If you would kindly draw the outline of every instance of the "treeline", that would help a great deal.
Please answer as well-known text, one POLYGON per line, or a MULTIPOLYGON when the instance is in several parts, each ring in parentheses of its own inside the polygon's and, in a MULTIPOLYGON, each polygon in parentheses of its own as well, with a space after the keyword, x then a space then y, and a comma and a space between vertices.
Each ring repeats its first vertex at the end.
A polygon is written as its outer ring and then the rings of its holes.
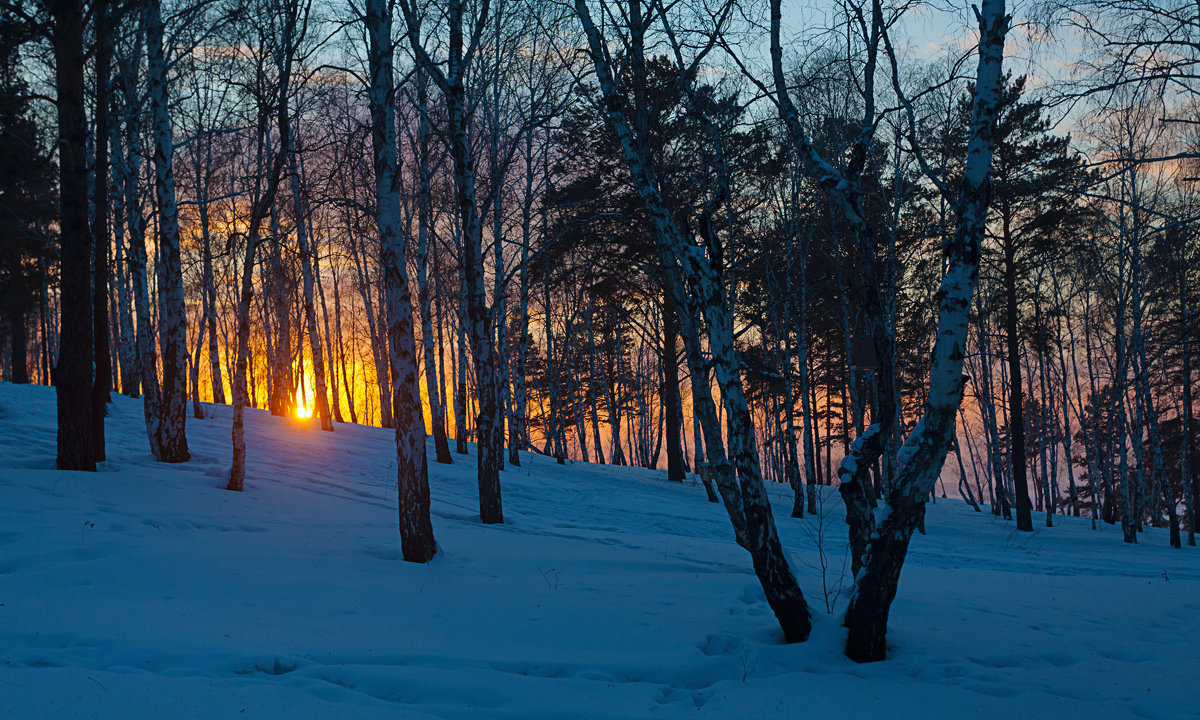
POLYGON ((764 483, 790 483, 796 517, 818 512, 816 487, 837 484, 846 504, 856 588, 847 617, 851 658, 882 659, 887 614, 908 542, 930 495, 954 495, 1032 530, 1034 511, 1120 524, 1129 543, 1144 525, 1170 527, 1172 545, 1195 544, 1197 499, 1191 370, 1197 302, 1192 75, 1197 10, 1152 3, 1038 8, 1076 28, 1088 57, 1063 78, 1001 70, 1012 21, 1001 1, 987 0, 971 20, 979 45, 940 56, 903 45, 910 5, 839 3, 828 24, 788 37, 781 8, 696 3, 493 0, 328 4, 305 0, 0 0, 0 210, 0 373, 9 381, 53 383, 59 391, 59 467, 92 470, 104 457, 104 407, 111 391, 143 399, 149 448, 161 462, 187 461, 186 423, 210 402, 234 405, 231 490, 246 482, 245 406, 316 417, 324 431, 350 421, 396 428, 404 557, 423 562, 434 555, 423 435, 431 434, 439 463, 477 443, 481 520, 502 523, 501 470, 527 449, 557 458, 664 468, 670 481, 696 472, 713 502, 722 502, 789 641, 808 637, 808 611, 776 534, 764 483), (1168 36, 1179 46, 1170 60, 1153 51, 1168 36))

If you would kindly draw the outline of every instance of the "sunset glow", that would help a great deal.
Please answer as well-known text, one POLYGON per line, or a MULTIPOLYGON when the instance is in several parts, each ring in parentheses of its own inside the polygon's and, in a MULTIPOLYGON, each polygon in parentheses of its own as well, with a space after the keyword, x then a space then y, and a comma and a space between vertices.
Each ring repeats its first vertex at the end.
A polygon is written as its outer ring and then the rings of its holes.
POLYGON ((308 419, 314 416, 314 408, 313 395, 307 378, 305 377, 295 391, 295 404, 294 413, 297 418, 302 419, 308 419))

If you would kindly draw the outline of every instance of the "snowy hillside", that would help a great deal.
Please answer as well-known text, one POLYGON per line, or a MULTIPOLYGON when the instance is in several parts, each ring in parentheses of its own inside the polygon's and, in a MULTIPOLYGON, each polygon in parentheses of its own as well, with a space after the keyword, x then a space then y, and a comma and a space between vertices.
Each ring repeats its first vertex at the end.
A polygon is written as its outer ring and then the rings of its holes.
MULTIPOLYGON (((814 637, 805 644, 786 646, 721 506, 709 504, 698 485, 668 485, 659 472, 578 464, 562 467, 533 454, 502 474, 506 525, 484 527, 478 521, 473 461, 456 454, 453 467, 431 464, 434 524, 441 552, 428 567, 401 562, 398 550, 393 436, 389 431, 351 425, 323 434, 315 425, 249 412, 247 493, 221 490, 229 460, 229 407, 215 408, 215 418, 187 423, 194 460, 178 467, 154 463, 146 446, 140 403, 116 395, 108 423, 109 460, 98 474, 54 472, 55 400, 53 389, 0 384, 0 718, 43 718, 423 718, 1182 718, 1195 711, 1200 615, 1200 553, 1168 549, 1164 531, 1148 530, 1140 546, 1123 545, 1118 527, 1091 531, 1086 521, 1060 518, 1058 527, 1018 536, 1009 525, 950 500, 929 507, 927 536, 916 536, 891 618, 889 660, 858 667, 841 655, 840 602, 826 615, 815 521, 790 519, 787 488, 777 487, 776 520, 802 586, 817 613, 814 637)), ((846 535, 836 494, 827 500, 823 543, 830 562, 826 585, 838 586, 846 535)))

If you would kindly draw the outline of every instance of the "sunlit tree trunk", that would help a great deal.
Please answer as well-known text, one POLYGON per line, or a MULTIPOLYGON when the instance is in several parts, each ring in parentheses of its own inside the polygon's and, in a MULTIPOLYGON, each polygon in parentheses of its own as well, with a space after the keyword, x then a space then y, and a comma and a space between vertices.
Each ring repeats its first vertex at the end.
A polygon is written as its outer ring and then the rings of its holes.
POLYGON ((299 248, 300 264, 303 288, 303 316, 315 380, 315 409, 323 431, 333 431, 333 421, 329 410, 325 360, 316 317, 316 303, 314 273, 315 239, 309 236, 307 224, 309 213, 308 202, 302 190, 297 156, 298 152, 292 135, 289 111, 286 104, 280 109, 280 122, 282 139, 285 144, 281 149, 288 155, 288 161, 292 204, 295 217, 295 231, 299 248))
MULTIPOLYGON (((264 277, 263 309, 264 323, 268 340, 267 355, 268 403, 271 414, 278 416, 290 416, 294 405, 293 368, 291 355, 292 339, 292 320, 290 310, 289 278, 283 255, 285 236, 277 209, 269 216, 269 231, 270 247, 269 262, 262 265, 264 277)), ((280 153, 287 153, 286 148, 280 145, 280 153)))
POLYGON ((588 294, 588 304, 584 319, 588 345, 588 371, 587 390, 590 420, 597 464, 605 464, 605 454, 601 434, 596 389, 601 380, 598 374, 596 358, 597 350, 594 325, 595 311, 594 299, 593 294, 588 294))
POLYGON ((467 377, 468 373, 465 330, 460 311, 456 315, 455 361, 453 371, 455 379, 454 408, 455 412, 456 444, 456 453, 463 455, 468 454, 468 441, 469 431, 467 417, 467 377))

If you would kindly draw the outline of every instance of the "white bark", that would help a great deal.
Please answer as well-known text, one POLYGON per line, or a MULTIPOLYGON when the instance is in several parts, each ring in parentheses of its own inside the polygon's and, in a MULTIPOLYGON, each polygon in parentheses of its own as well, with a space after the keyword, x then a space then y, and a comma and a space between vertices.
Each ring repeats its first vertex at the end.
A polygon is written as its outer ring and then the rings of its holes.
POLYGON ((170 118, 167 63, 163 41, 164 30, 159 0, 148 0, 146 7, 147 51, 149 93, 154 145, 155 183, 159 214, 158 251, 160 291, 159 332, 163 366, 160 437, 160 461, 183 462, 190 458, 185 432, 187 409, 187 383, 186 370, 188 362, 186 317, 180 248, 180 235, 173 167, 174 148, 170 118))
POLYGON ((415 349, 411 298, 403 236, 396 152, 391 30, 391 12, 387 0, 367 0, 366 24, 369 41, 369 61, 371 80, 368 95, 371 108, 373 161, 375 173, 376 217, 381 242, 387 315, 388 343, 396 437, 399 518, 402 552, 406 561, 423 563, 430 560, 436 551, 430 516, 430 502, 424 430, 415 349))

